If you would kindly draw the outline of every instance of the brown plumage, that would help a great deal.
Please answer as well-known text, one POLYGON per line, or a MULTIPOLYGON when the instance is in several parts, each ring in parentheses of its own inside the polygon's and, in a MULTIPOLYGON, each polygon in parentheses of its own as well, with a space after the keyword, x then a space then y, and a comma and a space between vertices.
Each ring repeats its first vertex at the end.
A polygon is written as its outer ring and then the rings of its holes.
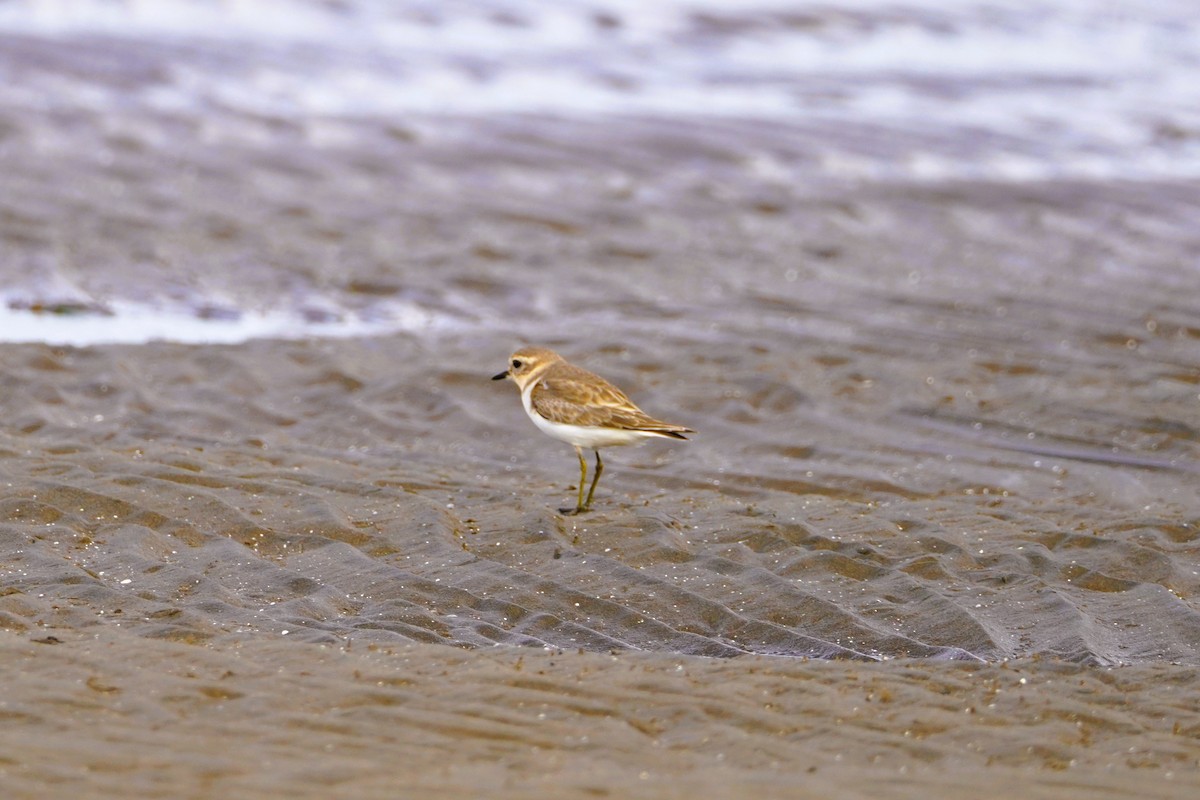
POLYGON ((507 371, 494 376, 493 380, 512 379, 521 390, 523 404, 528 415, 540 430, 575 447, 581 466, 578 504, 571 514, 588 511, 603 465, 599 451, 601 447, 630 445, 654 437, 685 439, 692 429, 653 418, 642 411, 619 389, 598 375, 570 364, 555 352, 544 348, 528 347, 512 353, 507 371), (597 463, 593 479, 585 501, 584 490, 587 467, 582 451, 583 446, 595 450, 597 463))
POLYGON ((596 374, 560 360, 547 368, 531 391, 531 404, 533 409, 544 418, 557 423, 589 427, 612 428, 631 431, 641 431, 679 439, 686 439, 682 432, 691 432, 685 427, 671 424, 651 417, 638 408, 621 390, 596 374))

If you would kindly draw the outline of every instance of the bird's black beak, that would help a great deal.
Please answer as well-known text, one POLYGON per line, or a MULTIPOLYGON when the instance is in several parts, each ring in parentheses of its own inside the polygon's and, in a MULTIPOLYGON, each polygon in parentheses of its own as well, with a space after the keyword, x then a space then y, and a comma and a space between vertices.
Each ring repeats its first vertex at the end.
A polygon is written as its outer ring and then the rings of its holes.
POLYGON ((492 380, 501 380, 507 378, 509 373, 506 371, 492 377, 492 380))

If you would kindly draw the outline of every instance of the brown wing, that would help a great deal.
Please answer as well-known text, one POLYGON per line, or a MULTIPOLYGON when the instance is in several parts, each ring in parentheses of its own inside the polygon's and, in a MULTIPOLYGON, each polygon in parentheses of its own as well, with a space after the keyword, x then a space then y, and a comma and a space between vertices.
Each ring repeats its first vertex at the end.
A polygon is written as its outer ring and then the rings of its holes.
POLYGON ((691 430, 687 428, 657 420, 645 414, 619 389, 595 374, 569 364, 552 367, 531 392, 531 405, 542 416, 555 422, 584 426, 598 426, 629 430, 640 430, 677 438, 685 438, 680 434, 691 430))

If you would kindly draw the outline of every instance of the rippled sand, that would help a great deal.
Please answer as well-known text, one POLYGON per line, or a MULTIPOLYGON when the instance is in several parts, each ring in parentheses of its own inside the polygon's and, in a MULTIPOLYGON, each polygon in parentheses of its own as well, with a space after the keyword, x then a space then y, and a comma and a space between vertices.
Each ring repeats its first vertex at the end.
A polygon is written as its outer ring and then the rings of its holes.
MULTIPOLYGON (((1197 781, 1200 728, 1193 691, 1199 655, 1194 334, 1184 296, 1155 281, 1088 268, 1034 287, 1004 286, 982 265, 969 280, 935 243, 961 235, 949 219, 1015 226, 1034 215, 1078 222, 1097 210, 1057 211, 1050 191, 1030 197, 992 191, 972 209, 931 198, 862 197, 852 214, 899 241, 868 255, 862 237, 827 235, 825 256, 801 256, 776 238, 796 226, 832 226, 844 210, 811 202, 741 217, 769 222, 713 247, 754 250, 763 262, 740 272, 657 255, 663 273, 610 261, 604 274, 580 267, 541 287, 482 258, 442 267, 441 277, 514 314, 512 322, 434 335, 204 347, 161 344, 80 349, 15 344, 3 347, 2 643, 15 680, 3 701, 4 773, 19 796, 210 793, 386 796, 404 787, 439 796, 613 793, 822 796, 977 790, 979 781, 1071 796, 1106 790, 1170 798, 1197 781), (574 455, 529 426, 510 387, 488 381, 514 342, 548 342, 628 387, 642 406, 699 428, 692 442, 612 452, 595 514, 567 519, 554 511, 571 495, 574 455), (711 279, 726 299, 689 312, 701 284, 711 279), (876 263, 908 259, 901 278, 881 281, 876 263), (549 294, 559 306, 521 320, 517 312, 549 294), (572 286, 613 293, 602 309, 572 286)), ((523 218, 495 228, 518 245, 530 223, 523 218)), ((1014 257, 994 243, 973 256, 991 265, 1014 257)), ((1100 209, 1123 211, 1123 192, 1109 191, 1100 209)), ((654 245, 639 223, 628 222, 633 240, 654 245)), ((1019 247, 1043 246, 1032 226, 1019 247)), ((566 248, 594 235, 569 233, 566 248)))
POLYGON ((997 415, 956 411, 952 398, 930 396, 925 409, 894 393, 907 371, 877 355, 821 344, 772 350, 749 339, 731 344, 657 342, 646 348, 601 341, 592 358, 641 388, 648 408, 669 409, 701 432, 688 444, 613 452, 596 513, 574 519, 557 514, 576 473, 570 449, 536 435, 511 387, 487 381, 509 348, 470 340, 394 339, 250 344, 233 348, 166 345, 72 350, 36 345, 6 347, 5 497, 0 505, 12 525, 5 555, 23 610, 8 612, 14 628, 33 630, 48 624, 146 626, 145 634, 196 642, 249 630, 332 644, 346 639, 634 649, 708 656, 749 653, 815 657, 995 659, 1045 655, 1094 664, 1199 661, 1200 626, 1189 600, 1196 594, 1194 462, 1169 456, 1192 445, 1166 419, 1108 433, 1152 438, 1154 452, 1122 451, 1053 427, 1096 423, 1044 410, 1031 438, 997 415))
POLYGON ((535 117, 287 120, 216 109, 201 117, 113 108, 5 111, 0 164, 9 192, 0 211, 0 260, 16 310, 104 315, 113 299, 175 304, 214 321, 266 307, 330 321, 416 311, 422 323, 392 336, 211 346, 0 346, 0 640, 6 688, 0 696, 0 779, 12 797, 391 796, 859 796, 968 795, 1188 797, 1200 784, 1200 605, 1200 282, 1195 269, 1200 192, 1187 183, 936 183, 835 180, 816 166, 835 141, 843 157, 903 158, 904 141, 821 125, 535 117), (645 410, 698 429, 692 441, 612 452, 592 515, 562 517, 577 471, 573 453, 530 426, 511 387, 489 382, 515 344, 544 343, 624 386, 645 410))
POLYGON ((466 650, 423 644, 327 646, 248 637, 200 646, 163 641, 112 628, 53 645, 3 637, 0 652, 8 671, 0 768, 9 797, 394 797, 688 797, 840 797, 985 796, 1174 798, 1191 796, 1197 786, 1195 762, 1200 715, 1193 700, 1197 670, 1160 665, 1104 671, 1056 662, 992 665, 915 662, 873 664, 753 657, 732 660, 511 648, 466 650))

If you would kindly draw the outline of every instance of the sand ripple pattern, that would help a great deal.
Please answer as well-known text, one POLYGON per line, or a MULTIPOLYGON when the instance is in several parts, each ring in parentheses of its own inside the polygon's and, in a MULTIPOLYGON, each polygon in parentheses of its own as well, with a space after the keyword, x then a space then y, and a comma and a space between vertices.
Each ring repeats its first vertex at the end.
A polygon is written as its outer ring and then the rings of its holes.
MULTIPOLYGON (((892 477, 836 476, 836 466, 888 445, 876 432, 843 432, 807 453, 780 440, 779 419, 818 413, 788 386, 713 368, 698 381, 744 399, 710 413, 694 449, 654 450, 614 458, 608 495, 595 515, 565 519, 552 509, 566 491, 571 454, 519 426, 516 399, 470 371, 470 353, 444 353, 438 369, 420 380, 418 344, 397 339, 365 343, 267 343, 209 350, 200 358, 183 345, 65 351, 33 345, 5 349, 7 428, 0 467, 3 482, 0 619, 7 628, 51 635, 54 628, 117 625, 148 636, 195 641, 236 634, 269 633, 318 642, 436 642, 477 647, 497 644, 731 656, 748 653, 801 657, 873 659, 916 657, 992 660, 1043 653, 1086 664, 1167 660, 1200 664, 1200 617, 1193 605, 1198 522, 1094 500, 1041 498, 996 476, 1004 450, 987 449, 973 486, 947 475, 892 477), (738 458, 763 464, 761 476, 726 470, 716 460, 738 458), (806 479, 789 479, 784 464, 798 460, 824 464, 806 479)), ((1139 496, 1180 470, 1146 468, 1127 491, 1139 496)), ((1070 467, 1088 482, 1110 480, 1114 466, 1103 461, 1070 467)), ((1066 472, 1011 468, 1020 484, 1066 472)), ((936 435, 958 423, 930 415, 936 435)), ((663 384, 653 398, 662 406, 671 391, 663 384)))
POLYGON ((402 307, 431 324, 387 337, 214 346, 0 346, 0 626, 36 637, 102 625, 187 641, 268 634, 315 642, 437 642, 478 648, 498 644, 726 656, 985 659, 1046 655, 1084 664, 1200 661, 1200 281, 1195 270, 1200 193, 1186 182, 930 178, 918 169, 848 179, 840 163, 912 163, 930 150, 969 164, 1002 144, 949 129, 886 129, 804 114, 776 122, 646 115, 333 116, 260 113, 234 103, 170 106, 110 99, 149 96, 174 67, 222 50, 128 46, 103 37, 66 48, 52 38, 7 34, 2 64, 28 79, 0 96, 0 267, 13 320, 52 312, 98 320, 120 317, 119 299, 180 308, 194 319, 229 319, 263 307, 311 320, 384 319, 402 307), (571 450, 536 434, 512 392, 487 380, 517 343, 547 344, 626 387, 641 407, 699 430, 693 441, 614 454, 594 514, 571 520, 556 514, 575 477, 571 450), (55 104, 34 86, 107 85, 55 104))

